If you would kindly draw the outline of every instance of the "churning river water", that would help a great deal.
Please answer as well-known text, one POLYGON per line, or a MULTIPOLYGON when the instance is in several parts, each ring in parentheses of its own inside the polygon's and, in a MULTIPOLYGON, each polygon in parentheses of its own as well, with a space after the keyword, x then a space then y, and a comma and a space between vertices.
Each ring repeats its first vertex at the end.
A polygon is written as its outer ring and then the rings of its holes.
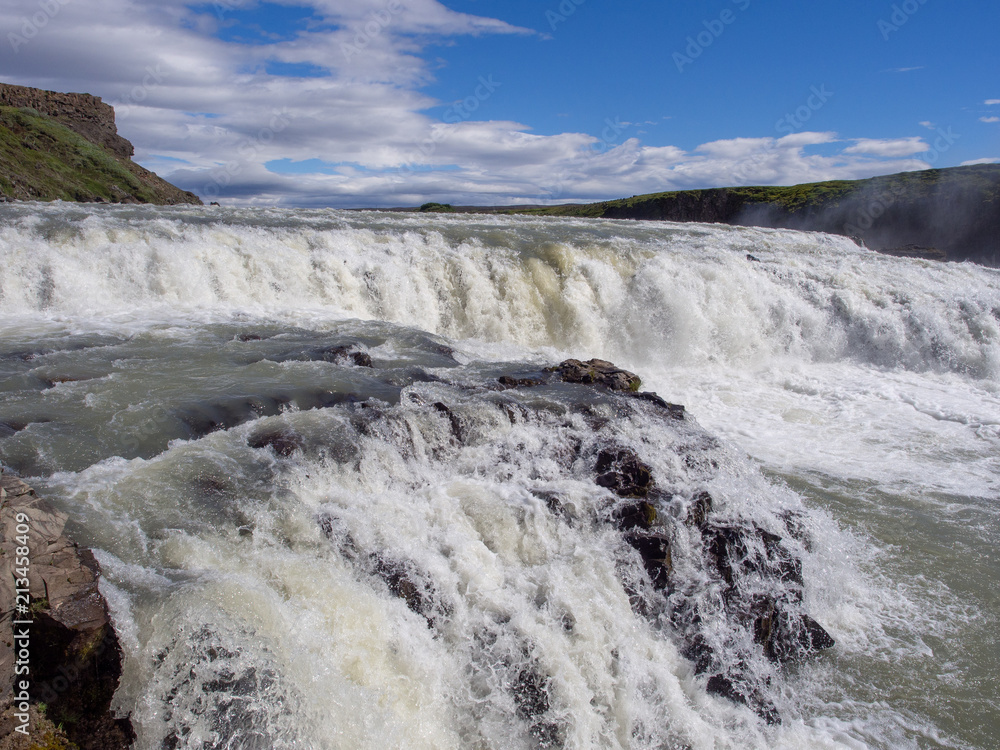
POLYGON ((356 212, 19 204, 0 206, 0 460, 71 517, 70 534, 95 550, 126 658, 116 708, 132 715, 140 748, 761 748, 996 748, 1000 739, 1000 271, 885 257, 827 235, 707 225, 356 212), (765 658, 729 612, 719 575, 702 566, 705 542, 680 519, 706 491, 714 500, 711 519, 771 533, 800 562, 803 585, 793 602, 832 635, 836 646, 783 666, 765 658), (653 473, 656 511, 671 523, 672 593, 658 591, 611 518, 621 501, 593 479, 594 461, 611 445, 627 445, 653 473), (644 389, 687 408, 685 420, 665 419, 653 403, 560 383, 500 389, 498 377, 530 375, 570 357, 606 359, 641 376, 644 389), (707 688, 712 670, 739 676, 756 697, 742 702, 707 688), (696 654, 713 654, 707 672, 696 654))

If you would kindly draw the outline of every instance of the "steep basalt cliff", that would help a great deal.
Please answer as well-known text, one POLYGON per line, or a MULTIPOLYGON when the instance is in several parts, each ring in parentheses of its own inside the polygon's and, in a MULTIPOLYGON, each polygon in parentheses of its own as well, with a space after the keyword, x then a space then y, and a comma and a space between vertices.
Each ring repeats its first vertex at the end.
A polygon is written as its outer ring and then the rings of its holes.
POLYGON ((201 204, 200 199, 192 193, 183 191, 131 161, 134 148, 130 142, 118 134, 113 108, 97 97, 87 94, 68 94, 0 83, 0 192, 6 199, 27 200, 61 200, 91 202, 176 204, 201 204))

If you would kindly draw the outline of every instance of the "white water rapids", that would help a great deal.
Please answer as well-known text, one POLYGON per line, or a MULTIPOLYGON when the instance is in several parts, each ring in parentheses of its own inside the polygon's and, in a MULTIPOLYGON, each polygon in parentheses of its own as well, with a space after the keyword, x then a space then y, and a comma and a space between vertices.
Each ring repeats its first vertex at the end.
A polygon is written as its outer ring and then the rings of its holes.
MULTIPOLYGON (((16 204, 0 206, 0 460, 71 516, 73 537, 96 551, 127 659, 116 706, 133 717, 142 750, 165 748, 990 748, 1000 734, 1000 594, 1000 271, 881 256, 831 236, 733 227, 636 222, 305 211, 16 204), (789 541, 803 562, 804 605, 838 642, 834 648, 780 670, 750 665, 783 721, 768 726, 752 709, 710 693, 667 621, 638 612, 623 580, 621 540, 594 519, 602 512, 590 472, 595 431, 636 448, 676 504, 707 488, 722 512, 784 535, 780 519, 791 513, 808 529, 808 541, 789 541), (695 421, 677 428, 603 402, 578 407, 560 390, 523 391, 509 421, 492 385, 500 374, 536 370, 570 357, 607 359, 642 376, 644 388, 685 406, 695 421), (433 605, 423 615, 392 591, 392 565, 405 567, 433 605), (303 444, 287 454, 250 445, 262 429, 293 429, 303 444), (340 349, 370 356, 373 369, 348 356, 315 354, 340 349), (558 514, 543 500, 558 494, 558 514)), ((674 567, 687 570, 680 542, 674 567)))

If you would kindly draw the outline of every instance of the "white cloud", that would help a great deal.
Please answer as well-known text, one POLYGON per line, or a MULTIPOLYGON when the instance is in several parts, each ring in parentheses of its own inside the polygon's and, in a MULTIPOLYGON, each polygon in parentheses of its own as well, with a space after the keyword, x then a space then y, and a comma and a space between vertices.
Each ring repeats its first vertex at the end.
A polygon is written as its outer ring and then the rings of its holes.
POLYGON ((1000 122, 1000 117, 994 116, 989 117, 983 117, 979 118, 981 122, 988 123, 995 123, 1000 122))
POLYGON ((857 139, 853 145, 843 151, 847 154, 862 154, 880 157, 891 158, 910 156, 930 150, 928 146, 919 136, 897 139, 857 139))
POLYGON ((1000 164, 1000 158, 982 158, 979 159, 962 162, 960 166, 970 166, 986 164, 1000 164))
MULTIPOLYGON (((282 4, 311 10, 311 22, 291 39, 227 44, 214 35, 234 18, 224 8, 249 6, 249 0, 221 0, 196 15, 185 0, 91 0, 67 3, 13 55, 0 56, 0 80, 64 91, 90 91, 116 106, 120 132, 135 143, 137 160, 207 199, 287 205, 412 205, 439 198, 454 203, 515 203, 597 199, 665 190, 735 184, 779 184, 855 178, 928 167, 912 156, 928 148, 921 139, 857 140, 840 151, 835 133, 800 132, 789 136, 716 140, 691 149, 644 145, 622 121, 604 140, 584 133, 532 134, 527 124, 502 120, 489 99, 504 81, 493 81, 489 70, 470 70, 462 99, 438 118, 426 113, 439 103, 419 90, 433 77, 433 64, 423 57, 428 46, 457 36, 535 33, 495 19, 455 12, 436 0, 276 0, 282 4), (265 166, 277 160, 320 161, 328 168, 309 174, 277 174, 265 166), (266 66, 273 62, 314 66, 327 73, 320 77, 268 76, 266 66)), ((38 10, 38 0, 8 0, 0 5, 0 29, 17 29, 38 10)))
POLYGON ((936 126, 933 122, 929 121, 921 121, 919 124, 923 127, 928 128, 926 129, 934 130, 936 126))
POLYGON ((989 106, 996 105, 1000 105, 1000 99, 989 99, 991 100, 986 100, 984 103, 989 106))

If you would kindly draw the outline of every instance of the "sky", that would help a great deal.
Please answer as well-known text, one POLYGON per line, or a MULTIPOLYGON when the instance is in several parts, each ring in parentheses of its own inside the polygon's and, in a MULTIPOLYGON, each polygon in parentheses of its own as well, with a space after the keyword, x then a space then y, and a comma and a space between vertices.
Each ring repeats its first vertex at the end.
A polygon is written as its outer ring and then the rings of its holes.
POLYGON ((433 201, 464 205, 584 202, 669 190, 741 185, 784 185, 1000 161, 1000 4, 983 0, 840 0, 822 3, 794 0, 204 0, 3 0, 0 4, 0 81, 60 91, 92 93, 115 107, 119 132, 136 146, 136 161, 206 200, 229 205, 368 207, 411 206, 433 201))

